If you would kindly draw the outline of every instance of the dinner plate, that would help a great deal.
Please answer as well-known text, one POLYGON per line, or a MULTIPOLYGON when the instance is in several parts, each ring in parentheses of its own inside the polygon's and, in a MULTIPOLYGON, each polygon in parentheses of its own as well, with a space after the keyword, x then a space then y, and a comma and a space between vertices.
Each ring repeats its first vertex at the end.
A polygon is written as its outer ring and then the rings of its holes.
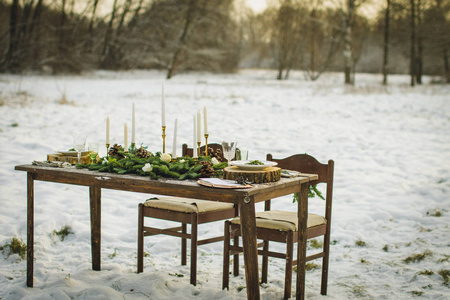
MULTIPOLYGON (((66 156, 77 156, 77 151, 57 151, 57 152, 62 154, 66 156)), ((88 155, 89 151, 82 151, 81 153, 81 157, 82 156, 88 155)))
POLYGON ((243 160, 239 161, 232 161, 229 163, 230 165, 238 167, 238 168, 243 170, 258 171, 263 170, 269 167, 272 167, 277 165, 277 162, 269 161, 259 161, 264 164, 262 165, 249 165, 250 160, 243 160))

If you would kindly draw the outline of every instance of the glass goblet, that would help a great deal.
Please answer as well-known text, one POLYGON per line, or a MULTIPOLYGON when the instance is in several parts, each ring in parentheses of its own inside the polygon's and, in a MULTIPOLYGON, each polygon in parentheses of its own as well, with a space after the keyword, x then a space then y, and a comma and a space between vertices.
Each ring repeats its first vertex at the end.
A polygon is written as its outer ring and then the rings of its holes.
POLYGON ((92 161, 92 165, 94 163, 96 158, 98 154, 99 144, 97 143, 89 143, 88 146, 89 155, 92 161))
POLYGON ((86 140, 86 136, 79 133, 74 133, 73 136, 73 140, 74 148, 77 152, 78 156, 78 162, 80 165, 81 161, 81 150, 82 152, 85 148, 86 140))
POLYGON ((226 158, 229 166, 229 162, 235 157, 236 148, 237 144, 236 142, 227 142, 223 141, 222 144, 222 149, 225 160, 226 158))

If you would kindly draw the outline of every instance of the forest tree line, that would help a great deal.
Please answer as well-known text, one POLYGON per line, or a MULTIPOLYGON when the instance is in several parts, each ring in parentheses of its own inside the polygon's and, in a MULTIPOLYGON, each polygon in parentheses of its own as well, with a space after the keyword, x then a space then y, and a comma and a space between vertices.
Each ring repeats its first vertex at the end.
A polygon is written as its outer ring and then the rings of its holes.
POLYGON ((323 0, 279 0, 259 13, 255 13, 240 0, 44 0, 0 0, 0 72, 19 73, 32 71, 51 73, 79 73, 86 70, 101 69, 116 70, 139 69, 157 69, 166 70, 168 79, 180 72, 194 70, 217 72, 233 72, 241 68, 271 68, 275 70, 277 79, 288 79, 290 70, 302 70, 308 80, 316 80, 325 71, 337 71, 345 73, 345 83, 354 83, 356 72, 383 73, 383 83, 387 84, 387 74, 410 74, 412 85, 420 83, 424 74, 438 76, 445 82, 450 82, 449 54, 450 50, 450 0, 378 0, 380 7, 370 16, 363 14, 364 5, 373 5, 374 0, 330 0, 331 5, 325 5, 323 0))

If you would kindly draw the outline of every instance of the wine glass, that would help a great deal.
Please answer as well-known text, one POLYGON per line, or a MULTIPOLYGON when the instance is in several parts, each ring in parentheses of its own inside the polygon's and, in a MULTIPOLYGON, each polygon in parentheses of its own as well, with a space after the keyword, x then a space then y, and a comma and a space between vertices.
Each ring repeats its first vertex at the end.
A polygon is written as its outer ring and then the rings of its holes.
POLYGON ((89 143, 88 146, 89 155, 92 161, 92 165, 94 163, 96 158, 98 154, 99 143, 89 143))
POLYGON ((225 158, 226 160, 227 158, 228 164, 235 156, 236 149, 237 143, 235 142, 227 142, 223 141, 222 144, 223 154, 225 158))
POLYGON ((81 162, 81 150, 82 152, 85 148, 86 140, 86 136, 82 134, 75 132, 73 135, 73 140, 74 148, 77 152, 78 156, 78 164, 82 163, 81 162))

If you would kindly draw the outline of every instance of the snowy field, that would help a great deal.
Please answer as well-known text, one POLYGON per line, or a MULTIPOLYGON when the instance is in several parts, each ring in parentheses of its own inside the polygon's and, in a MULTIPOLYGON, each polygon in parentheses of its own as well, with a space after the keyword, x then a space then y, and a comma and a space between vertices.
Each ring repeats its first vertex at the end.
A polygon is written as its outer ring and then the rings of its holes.
MULTIPOLYGON (((174 119, 178 118, 178 154, 182 143, 192 144, 192 115, 207 105, 211 143, 234 138, 240 148, 249 150, 249 158, 263 160, 268 152, 277 158, 305 152, 325 163, 329 158, 335 160, 335 177, 328 296, 320 296, 320 268, 306 271, 306 299, 449 299, 450 241, 450 85, 433 85, 427 77, 423 86, 409 87, 409 76, 389 76, 389 87, 381 86, 381 75, 357 74, 355 87, 343 86, 343 74, 326 74, 316 82, 304 81, 301 73, 294 73, 289 81, 274 81, 275 72, 245 70, 237 74, 223 75, 200 73, 179 75, 165 82, 168 148, 171 152, 174 119)), ((7 255, 7 245, 14 236, 26 241, 26 173, 13 170, 15 165, 46 159, 46 154, 72 147, 72 132, 79 129, 87 133, 89 142, 105 143, 105 118, 110 115, 112 142, 122 144, 124 122, 131 128, 132 102, 136 105, 137 143, 147 145, 152 152, 162 151, 160 106, 161 88, 166 73, 153 71, 113 72, 98 71, 80 76, 22 76, 0 75, 0 247, 0 299, 246 299, 244 271, 240 277, 231 277, 230 291, 222 291, 222 243, 199 246, 198 285, 189 286, 189 266, 180 266, 180 239, 164 237, 146 239, 144 273, 136 274, 137 208, 149 195, 106 190, 102 190, 102 272, 91 271, 88 188, 43 182, 35 182, 35 257, 34 288, 26 288, 26 262, 16 254, 7 255), (63 240, 51 232, 60 230, 67 225, 74 231, 63 240)), ((284 260, 270 259, 269 282, 261 287, 262 299, 282 299, 284 279, 284 260)), ((273 201, 273 209, 295 210, 291 195, 273 201)), ((200 235, 207 236, 223 232, 223 222, 200 227, 200 235)), ((309 211, 322 213, 324 200, 312 198, 309 211)), ((100 156, 106 155, 102 146, 100 156)), ((320 260, 312 261, 320 266, 320 260)))

